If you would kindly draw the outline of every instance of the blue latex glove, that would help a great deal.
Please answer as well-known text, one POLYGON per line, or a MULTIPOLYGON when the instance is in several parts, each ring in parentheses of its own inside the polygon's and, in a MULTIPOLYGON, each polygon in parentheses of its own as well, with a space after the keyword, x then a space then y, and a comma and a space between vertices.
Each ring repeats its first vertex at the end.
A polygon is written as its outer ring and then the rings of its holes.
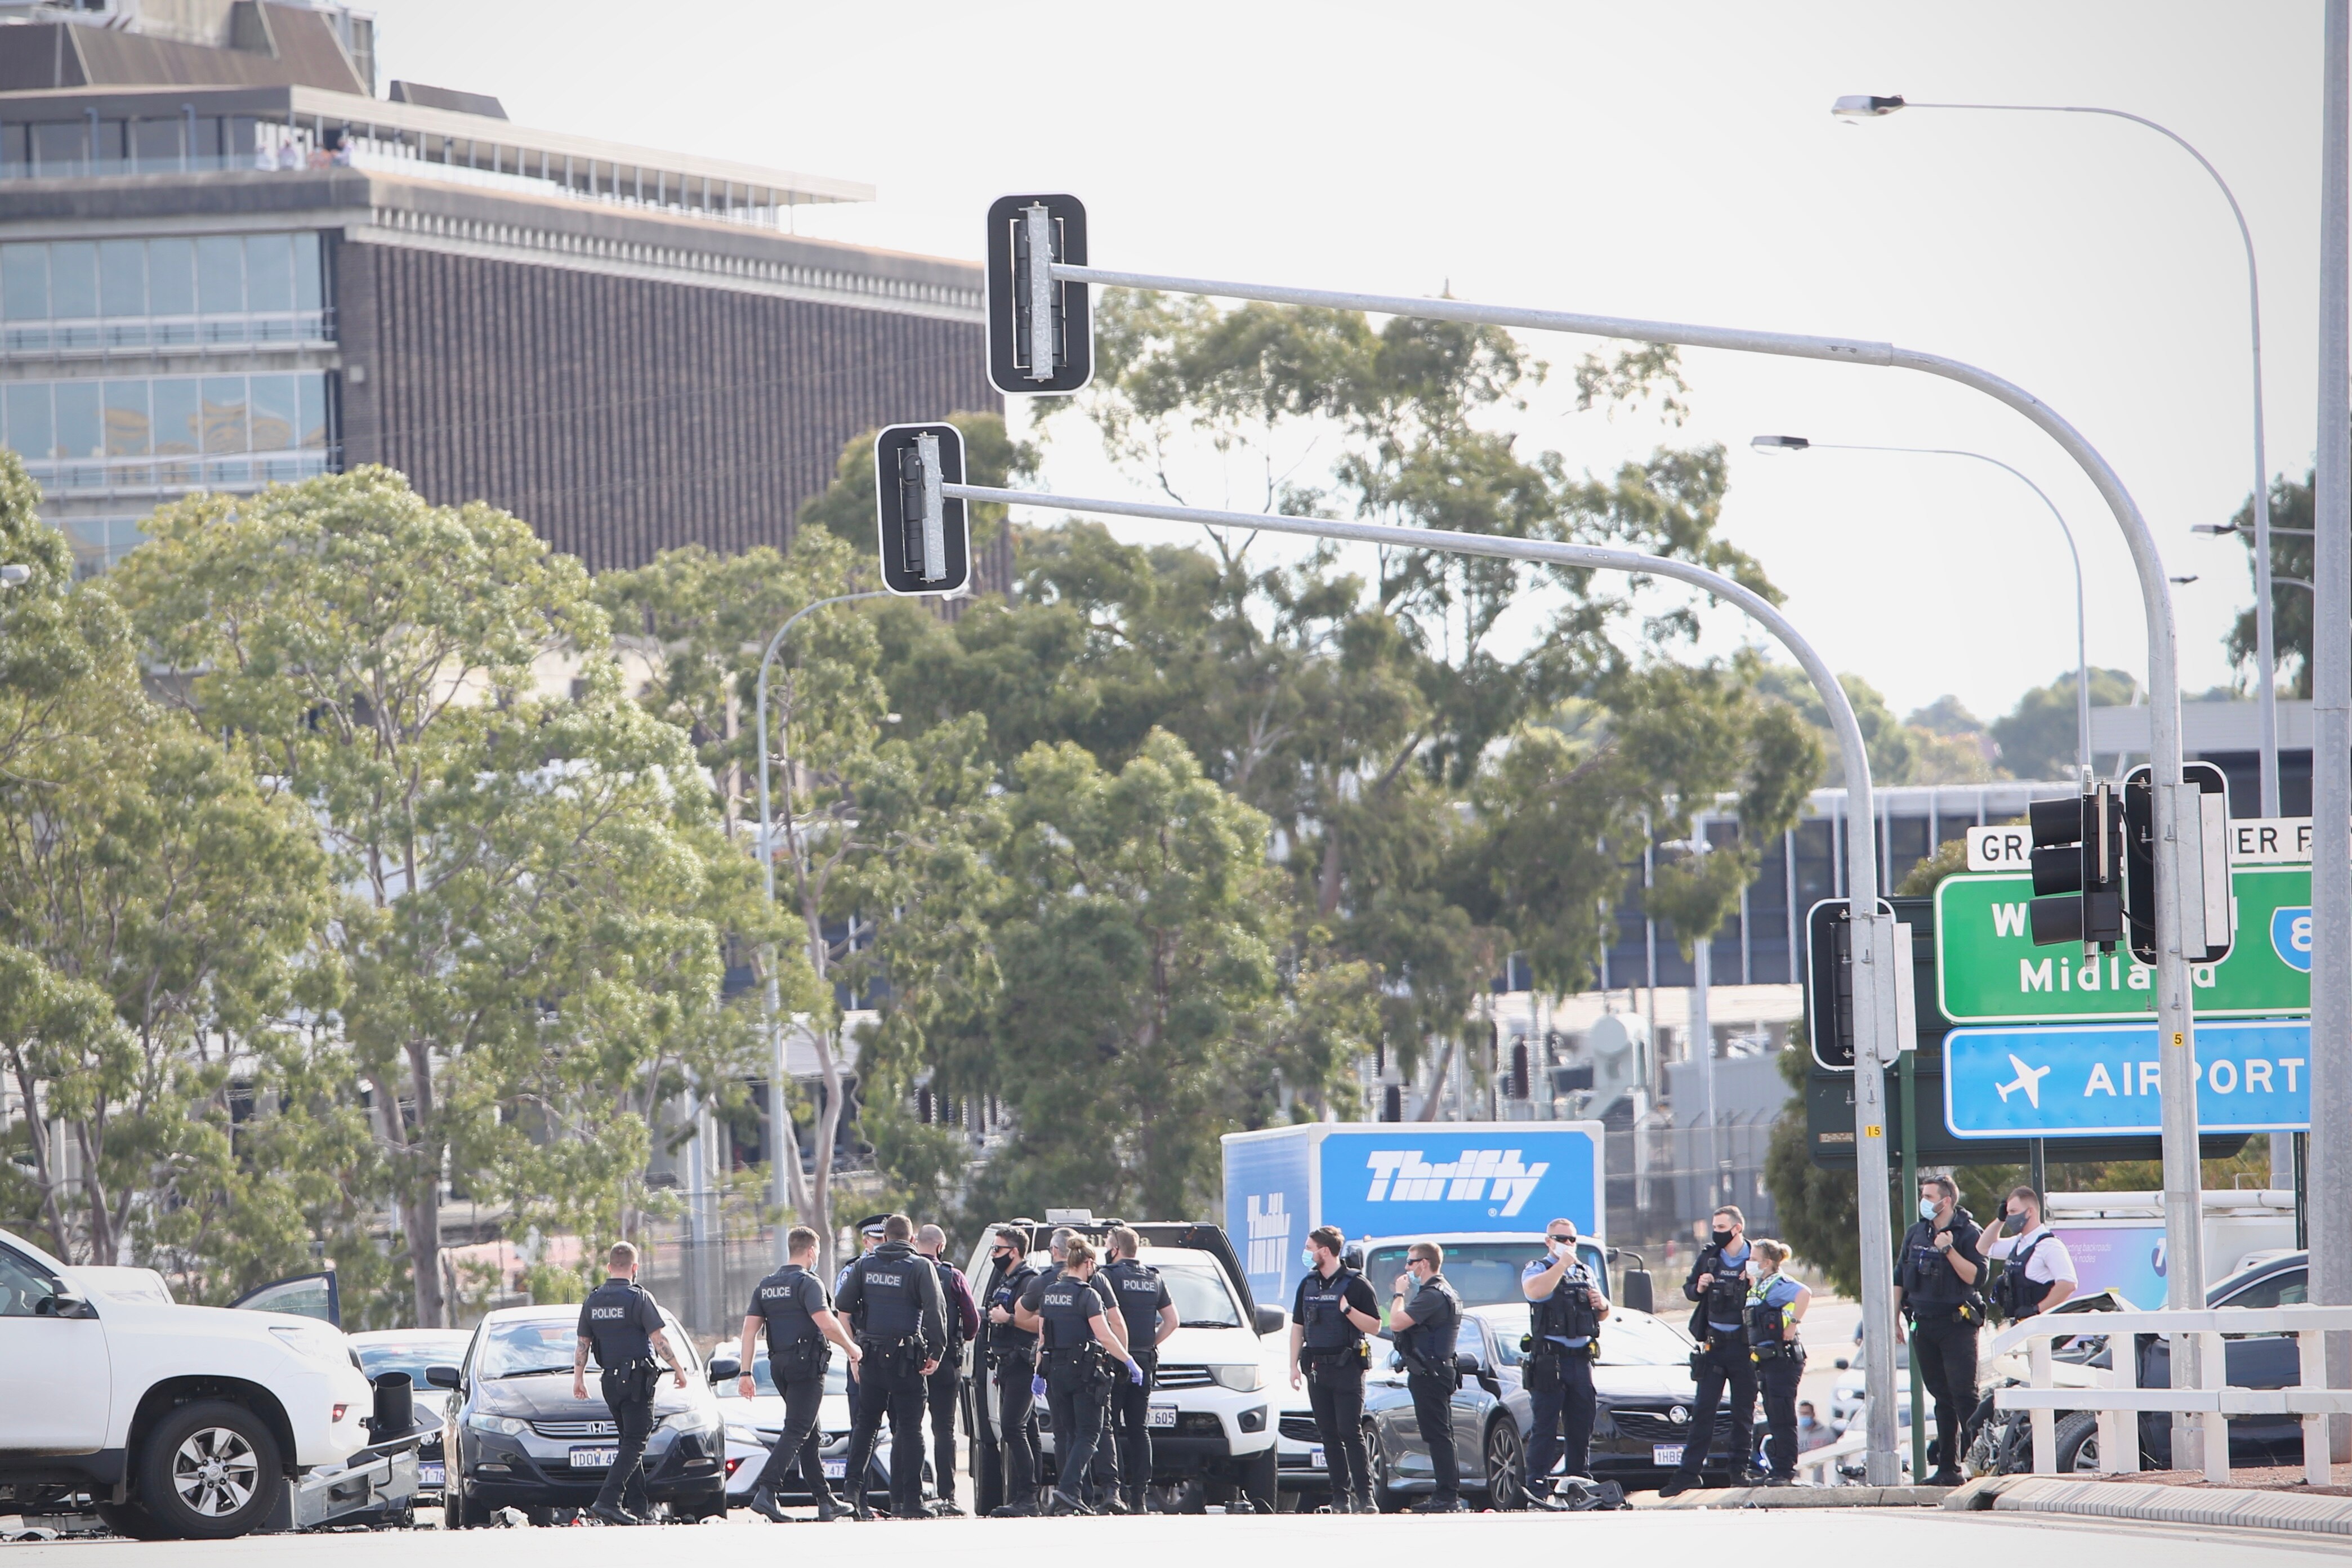
POLYGON ((1139 1364, 1131 1358, 1125 1363, 1130 1383, 1138 1387, 1144 1384, 1144 1375, 1139 1364))
POLYGON ((1047 1393, 1047 1380, 1042 1375, 1033 1375, 1031 1389, 1034 1397, 1045 1397, 1047 1393))

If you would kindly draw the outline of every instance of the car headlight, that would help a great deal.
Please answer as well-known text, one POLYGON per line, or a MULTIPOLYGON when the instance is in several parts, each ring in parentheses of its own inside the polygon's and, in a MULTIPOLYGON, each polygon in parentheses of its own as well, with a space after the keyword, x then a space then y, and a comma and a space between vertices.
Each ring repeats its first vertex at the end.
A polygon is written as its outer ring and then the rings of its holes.
POLYGON ((717 1412, 689 1409, 673 1413, 664 1418, 662 1425, 673 1430, 684 1433, 705 1434, 717 1430, 721 1423, 717 1412))
POLYGON ((725 1435, 729 1440, 754 1447, 771 1447, 769 1440, 755 1428, 746 1425, 730 1423, 725 1427, 725 1435))
POLYGON ((1264 1387, 1264 1368, 1258 1363, 1212 1364, 1207 1369, 1216 1385, 1236 1392, 1255 1392, 1264 1387))
POLYGON ((467 1424, 475 1430, 512 1437, 520 1437, 529 1431, 529 1424, 521 1418, 475 1412, 467 1416, 467 1424))
POLYGON ((340 1365, 348 1364, 350 1360, 347 1341, 323 1329, 299 1324, 271 1325, 270 1332, 290 1349, 306 1358, 324 1364, 340 1365))

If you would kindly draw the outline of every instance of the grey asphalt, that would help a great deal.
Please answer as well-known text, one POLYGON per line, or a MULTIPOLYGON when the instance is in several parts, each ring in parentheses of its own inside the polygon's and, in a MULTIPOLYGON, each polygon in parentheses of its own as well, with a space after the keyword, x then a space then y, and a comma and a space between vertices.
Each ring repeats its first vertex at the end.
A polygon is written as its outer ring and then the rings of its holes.
POLYGON ((969 1568, 1024 1568, 1057 1547, 1092 1556, 1115 1546, 1120 1568, 1287 1568, 1297 1562, 1395 1562, 1404 1552, 1474 1553, 1458 1561, 1551 1561, 1538 1554, 1563 1551, 1612 1563, 1669 1561, 1853 1564, 1853 1568, 1979 1568, 1990 1562, 2130 1562, 2132 1568, 2248 1568, 2346 1559, 2343 1542, 2262 1533, 1932 1511, 1668 1513, 1646 1511, 1580 1515, 1161 1517, 1140 1520, 979 1521, 774 1526, 739 1512, 725 1522, 628 1531, 594 1527, 261 1537, 223 1542, 150 1544, 109 1541, 0 1546, 0 1560, 16 1568, 55 1563, 68 1568, 260 1568, 331 1563, 339 1568, 512 1568, 518 1552, 566 1568, 772 1568, 782 1553, 802 1562, 851 1563, 908 1552, 969 1568))

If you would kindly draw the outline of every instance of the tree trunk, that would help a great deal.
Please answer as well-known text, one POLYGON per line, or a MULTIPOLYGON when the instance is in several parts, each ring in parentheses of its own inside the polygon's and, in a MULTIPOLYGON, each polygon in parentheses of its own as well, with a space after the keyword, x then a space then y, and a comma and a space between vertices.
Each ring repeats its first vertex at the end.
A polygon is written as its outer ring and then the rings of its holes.
POLYGON ((1448 1037, 1434 1065, 1430 1087, 1415 1114, 1414 1120, 1421 1122, 1433 1122, 1443 1100, 1447 1078, 1451 1071, 1455 1047, 1454 1041, 1448 1037))

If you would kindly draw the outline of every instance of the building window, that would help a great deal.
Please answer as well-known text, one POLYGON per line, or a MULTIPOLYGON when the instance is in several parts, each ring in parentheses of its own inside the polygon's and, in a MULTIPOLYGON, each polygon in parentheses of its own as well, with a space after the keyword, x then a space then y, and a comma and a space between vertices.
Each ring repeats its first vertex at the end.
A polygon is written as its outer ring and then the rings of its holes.
POLYGON ((331 342, 333 336, 321 246, 315 231, 238 235, 10 244, 0 246, 0 350, 37 353, 206 344, 331 342))
POLYGON ((183 489, 239 487, 311 477, 334 468, 337 450, 325 372, 18 382, 7 385, 0 401, 0 439, 23 457, 32 476, 52 496, 106 491, 152 493, 183 489))

